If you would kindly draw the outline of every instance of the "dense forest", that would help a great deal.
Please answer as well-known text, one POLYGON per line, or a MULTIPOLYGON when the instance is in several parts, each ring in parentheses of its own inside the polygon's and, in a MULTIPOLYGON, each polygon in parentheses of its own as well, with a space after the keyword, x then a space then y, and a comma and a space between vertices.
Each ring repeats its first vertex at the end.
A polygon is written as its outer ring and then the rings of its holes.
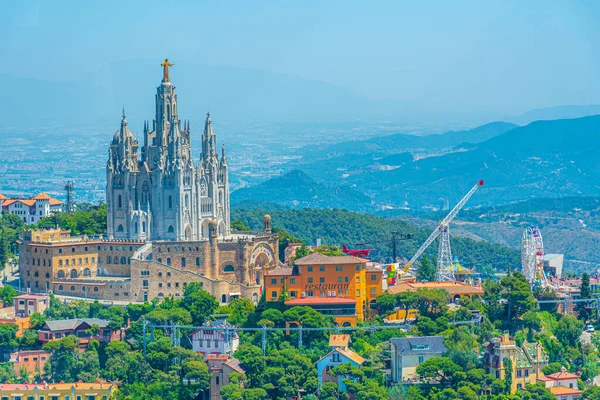
MULTIPOLYGON (((342 210, 325 210, 313 209, 291 210, 235 209, 232 213, 232 219, 238 219, 254 230, 261 230, 263 215, 268 212, 272 217, 274 226, 310 244, 315 244, 319 237, 324 244, 366 247, 379 249, 374 254, 374 259, 391 258, 391 233, 396 232, 414 235, 412 240, 397 241, 397 256, 410 259, 429 234, 430 230, 417 227, 399 219, 386 219, 367 214, 363 214, 342 210)), ((451 241, 453 252, 460 260, 461 264, 468 267, 476 266, 480 270, 489 270, 490 265, 497 270, 505 271, 509 268, 514 269, 520 267, 520 256, 517 250, 491 243, 464 238, 453 237, 451 241)), ((425 254, 433 259, 437 250, 437 242, 434 242, 425 254)))

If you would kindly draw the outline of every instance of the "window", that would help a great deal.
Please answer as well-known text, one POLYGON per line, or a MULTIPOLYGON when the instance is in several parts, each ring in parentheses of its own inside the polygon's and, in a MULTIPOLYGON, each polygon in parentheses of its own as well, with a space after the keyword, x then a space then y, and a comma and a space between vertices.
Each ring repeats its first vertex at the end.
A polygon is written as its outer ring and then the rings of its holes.
POLYGON ((323 277, 320 278, 320 283, 324 283, 325 282, 325 278, 323 277))
POLYGON ((63 265, 63 261, 61 260, 59 260, 59 266, 62 266, 63 265))
POLYGON ((418 363, 420 364, 424 362, 424 356, 420 355, 419 357, 418 355, 418 363))
POLYGON ((220 385, 219 378, 219 376, 216 376, 216 384, 217 386, 220 385))
POLYGON ((277 298, 277 291, 272 291, 271 297, 273 298, 277 298))
POLYGON ((345 281, 344 279, 345 283, 347 283, 349 282, 349 278, 347 277, 345 277, 345 281))
POLYGON ((167 287, 171 287, 171 283, 169 281, 167 284, 167 287))
POLYGON ((196 262, 196 266, 199 267, 200 265, 200 258, 198 257, 196 257, 195 262, 196 262))
POLYGON ((296 282, 295 283, 296 279, 294 278, 290 278, 290 284, 295 284, 296 282))
POLYGON ((234 270, 235 270, 233 265, 226 265, 224 268, 224 272, 234 272, 234 270))
POLYGON ((376 274, 372 274, 371 276, 371 280, 375 281, 377 280, 377 276, 376 274))
POLYGON ((59 291, 62 291, 63 289, 63 285, 59 285, 58 288, 59 291))
POLYGON ((93 291, 96 292, 98 292, 98 287, 94 287, 93 291))
POLYGON ((308 272, 312 272, 313 270, 312 266, 308 266, 307 269, 308 272))
POLYGON ((167 277, 170 277, 171 276, 171 272, 167 272, 167 277))
POLYGON ((525 372, 525 377, 528 377, 529 375, 529 370, 527 370, 523 371, 525 372))
POLYGON ((127 264, 127 260, 126 257, 122 256, 121 259, 121 264, 127 264))
POLYGON ((342 283, 342 277, 338 277, 338 283, 342 283))
POLYGON ((181 267, 185 267, 186 265, 186 260, 183 256, 181 259, 181 267))
POLYGON ((319 269, 320 272, 324 272, 324 266, 320 266, 319 269))
POLYGON ((332 355, 332 362, 340 362, 340 354, 336 352, 335 351, 332 355))
POLYGON ((360 276, 356 276, 356 283, 360 283, 360 276))
POLYGON ((271 284, 275 284, 273 285, 277 284, 277 280, 276 278, 272 278, 271 280, 271 284))
POLYGON ((371 288, 371 293, 372 295, 376 295, 376 288, 374 287, 371 288))
POLYGON ((521 370, 517 370, 517 376, 519 379, 522 375, 522 371, 521 370))
MULTIPOLYGON (((158 263, 162 263, 162 258, 158 258, 157 261, 158 263)), ((162 274, 161 272, 159 276, 162 276, 162 274)))
MULTIPOLYGON (((148 276, 150 275, 150 271, 148 270, 142 270, 141 272, 141 276, 148 276)), ((161 276, 161 273, 159 273, 159 276, 161 276)))
POLYGON ((70 289, 71 291, 75 291, 75 286, 71 286, 70 289))
POLYGON ((356 292, 356 297, 359 297, 360 295, 360 289, 357 289, 356 292))
POLYGON ((167 258, 167 265, 170 266, 171 266, 171 259, 169 258, 167 258))
POLYGON ((341 272, 343 271, 343 267, 341 266, 336 266, 336 270, 337 272, 341 272))
POLYGON ((311 277, 308 278, 308 283, 313 283, 313 278, 311 277))
POLYGON ((171 224, 168 228, 168 233, 174 233, 174 229, 172 225, 171 224))
POLYGON ((150 285, 148 285, 148 280, 143 280, 142 286, 145 288, 146 288, 150 285))
POLYGON ((171 209, 172 209, 172 196, 169 196, 168 199, 168 208, 171 209))
POLYGON ((117 207, 120 208, 122 207, 122 197, 119 193, 117 201, 117 207))

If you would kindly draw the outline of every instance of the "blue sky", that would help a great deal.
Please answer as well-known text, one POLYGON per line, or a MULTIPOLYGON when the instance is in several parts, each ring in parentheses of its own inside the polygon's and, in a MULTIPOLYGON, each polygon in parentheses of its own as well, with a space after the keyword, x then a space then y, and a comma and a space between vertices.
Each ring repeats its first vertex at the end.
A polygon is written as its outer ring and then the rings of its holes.
POLYGON ((0 14, 0 73, 51 80, 69 80, 114 62, 143 58, 159 60, 167 56, 176 64, 186 62, 266 70, 333 84, 373 99, 392 99, 451 106, 473 111, 520 112, 535 108, 567 104, 600 104, 600 2, 595 0, 435 1, 180 1, 134 1, 70 2, 58 1, 3 2, 0 14))

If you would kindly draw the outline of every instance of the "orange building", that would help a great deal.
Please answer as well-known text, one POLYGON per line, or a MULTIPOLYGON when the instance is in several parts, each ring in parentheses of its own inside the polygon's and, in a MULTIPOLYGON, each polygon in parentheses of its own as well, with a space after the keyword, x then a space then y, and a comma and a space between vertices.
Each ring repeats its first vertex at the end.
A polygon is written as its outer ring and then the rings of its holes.
POLYGON ((295 261, 295 266, 291 268, 282 268, 271 270, 265 274, 265 293, 267 302, 276 302, 284 300, 287 306, 307 305, 326 315, 331 315, 339 325, 345 326, 356 325, 356 320, 363 321, 369 316, 369 307, 375 303, 376 297, 382 293, 382 282, 383 270, 367 267, 368 260, 350 256, 326 256, 318 253, 314 253, 295 261))
POLYGON ((34 374, 38 370, 43 372, 45 364, 50 358, 50 353, 44 350, 23 350, 15 352, 10 355, 10 362, 13 363, 13 368, 16 375, 19 375, 22 368, 24 367, 29 374, 34 374))

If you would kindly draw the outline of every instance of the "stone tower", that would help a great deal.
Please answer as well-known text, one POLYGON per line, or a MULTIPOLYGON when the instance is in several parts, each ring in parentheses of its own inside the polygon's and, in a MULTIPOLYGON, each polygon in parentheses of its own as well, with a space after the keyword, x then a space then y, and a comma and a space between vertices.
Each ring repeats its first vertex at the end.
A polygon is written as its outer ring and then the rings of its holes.
POLYGON ((178 115, 178 101, 175 86, 170 82, 169 71, 170 64, 167 59, 161 64, 164 68, 163 78, 155 96, 155 115, 151 129, 148 122, 144 122, 144 144, 139 156, 137 139, 129 129, 124 110, 120 128, 115 134, 109 148, 109 157, 107 165, 107 185, 106 194, 108 235, 118 239, 153 240, 209 240, 209 220, 215 220, 219 237, 229 236, 230 227, 230 213, 228 167, 224 145, 220 157, 210 117, 207 113, 202 141, 202 154, 196 166, 191 151, 191 133, 189 120, 182 125, 178 115))

